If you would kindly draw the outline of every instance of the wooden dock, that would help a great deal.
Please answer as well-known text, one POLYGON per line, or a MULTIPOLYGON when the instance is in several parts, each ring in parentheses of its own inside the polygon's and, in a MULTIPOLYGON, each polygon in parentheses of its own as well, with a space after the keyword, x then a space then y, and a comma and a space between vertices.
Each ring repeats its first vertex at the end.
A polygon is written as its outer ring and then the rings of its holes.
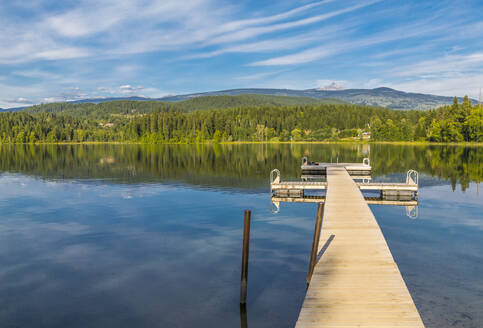
MULTIPOLYGON (((396 183, 370 182, 370 177, 364 177, 362 182, 352 182, 362 191, 378 191, 383 199, 393 198, 391 200, 397 200, 400 198, 405 200, 416 199, 418 194, 419 188, 418 184, 419 176, 417 172, 413 170, 408 170, 405 183, 396 183)), ((275 169, 270 173, 270 189, 272 196, 279 197, 305 197, 305 191, 325 191, 328 187, 328 181, 307 181, 306 175, 302 174, 302 180, 294 181, 281 181, 279 170, 275 169)), ((348 173, 347 168, 338 164, 333 166, 327 166, 327 170, 337 168, 344 170, 348 173)), ((360 178, 358 176, 351 176, 351 180, 360 178)))
POLYGON ((362 163, 331 163, 315 162, 309 161, 307 157, 303 157, 301 167, 302 172, 306 174, 314 174, 318 175, 322 174, 325 175, 328 167, 332 167, 337 166, 345 168, 350 175, 366 175, 371 173, 371 169, 370 162, 369 158, 364 158, 362 163))
POLYGON ((412 327, 424 327, 424 325, 381 231, 357 184, 356 184, 343 166, 327 167, 327 187, 319 249, 319 260, 315 267, 311 280, 296 326, 297 328, 314 327, 412 327))

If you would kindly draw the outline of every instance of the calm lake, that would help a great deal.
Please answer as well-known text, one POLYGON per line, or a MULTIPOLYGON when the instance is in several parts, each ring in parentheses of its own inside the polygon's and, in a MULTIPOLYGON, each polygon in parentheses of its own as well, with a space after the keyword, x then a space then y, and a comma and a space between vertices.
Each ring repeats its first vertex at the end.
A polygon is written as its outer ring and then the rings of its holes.
POLYGON ((364 157, 370 157, 374 181, 403 182, 409 168, 420 172, 418 218, 407 217, 405 206, 371 205, 373 211, 425 324, 429 327, 483 327, 483 186, 478 185, 483 178, 483 147, 322 144, 251 145, 37 145, 0 146, 0 327, 240 327, 243 319, 240 314, 239 299, 243 214, 244 209, 252 209, 252 217, 246 327, 294 327, 303 301, 316 212, 316 204, 282 203, 278 214, 272 213, 269 191, 269 172, 277 167, 283 178, 300 178, 300 163, 303 156, 319 161, 361 162, 364 157))

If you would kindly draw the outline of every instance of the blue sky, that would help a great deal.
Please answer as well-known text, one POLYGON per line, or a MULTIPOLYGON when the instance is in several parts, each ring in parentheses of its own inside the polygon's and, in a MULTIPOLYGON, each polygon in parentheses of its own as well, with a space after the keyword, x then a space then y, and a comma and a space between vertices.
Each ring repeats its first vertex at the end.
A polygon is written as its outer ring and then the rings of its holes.
POLYGON ((44 102, 71 100, 82 98, 139 95, 150 97, 244 87, 288 88, 299 89, 325 87, 334 82, 343 88, 370 88, 386 86, 406 91, 455 96, 469 95, 477 99, 483 80, 483 1, 382 1, 372 0, 342 1, 338 0, 316 1, 301 0, 296 1, 144 0, 33 0, 29 1, 0 1, 0 107, 12 107, 44 102))

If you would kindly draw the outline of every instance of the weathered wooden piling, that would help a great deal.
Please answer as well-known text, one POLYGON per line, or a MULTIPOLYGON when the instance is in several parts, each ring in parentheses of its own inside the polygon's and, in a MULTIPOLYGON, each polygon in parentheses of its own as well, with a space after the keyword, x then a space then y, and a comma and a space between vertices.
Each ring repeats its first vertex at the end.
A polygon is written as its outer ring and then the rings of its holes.
POLYGON ((316 262, 318 253, 318 249, 322 222, 323 210, 324 205, 323 203, 319 203, 317 211, 315 227, 314 232, 312 248, 310 260, 309 268, 307 276, 307 287, 310 283, 310 282, 316 262))
POLYGON ((247 286, 248 266, 249 248, 250 232, 251 214, 251 210, 245 210, 244 215, 244 224, 243 241, 242 260, 241 281, 240 304, 246 304, 247 286))
POLYGON ((241 328, 246 328, 248 327, 247 322, 247 313, 246 304, 240 304, 240 316, 241 328))

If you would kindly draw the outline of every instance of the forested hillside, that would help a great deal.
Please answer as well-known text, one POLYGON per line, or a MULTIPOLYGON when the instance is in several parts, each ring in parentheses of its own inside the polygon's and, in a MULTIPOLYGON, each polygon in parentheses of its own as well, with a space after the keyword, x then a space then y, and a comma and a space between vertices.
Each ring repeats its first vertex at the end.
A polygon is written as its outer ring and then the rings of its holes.
POLYGON ((419 141, 426 140, 436 142, 459 142, 468 141, 483 142, 483 111, 482 107, 478 105, 472 106, 471 100, 466 96, 460 105, 456 97, 451 106, 444 106, 427 112, 419 118, 418 122, 396 121, 389 119, 385 121, 375 116, 371 121, 372 140, 383 140, 394 141, 405 140, 409 141, 414 140, 419 141))
POLYGON ((483 109, 475 106, 466 98, 460 105, 455 98, 455 104, 428 111, 400 111, 381 108, 347 104, 339 105, 330 104, 287 106, 250 106, 212 110, 197 110, 190 112, 153 102, 119 102, 75 105, 69 104, 59 104, 48 111, 42 111, 41 105, 26 111, 11 113, 0 113, 0 142, 7 143, 113 141, 128 142, 163 143, 188 143, 236 141, 311 141, 338 140, 342 138, 351 138, 358 139, 367 134, 372 133, 371 140, 406 141, 420 140, 450 142, 463 141, 483 142, 483 109))
POLYGON ((289 106, 306 105, 329 104, 344 104, 343 101, 335 99, 321 99, 306 97, 274 96, 270 95, 255 95, 219 96, 212 96, 196 97, 186 100, 178 102, 146 101, 124 100, 96 103, 74 103, 70 102, 42 104, 33 106, 24 110, 30 113, 48 112, 55 113, 63 112, 62 113, 74 116, 82 117, 107 118, 113 114, 132 115, 149 113, 159 110, 180 110, 186 112, 197 110, 222 109, 229 108, 261 106, 289 106))
MULTIPOLYGON (((261 105, 284 105, 291 106, 295 105, 329 103, 347 103, 404 110, 419 109, 430 109, 445 105, 450 105, 453 99, 451 97, 417 93, 409 93, 384 87, 372 89, 353 89, 335 90, 313 89, 300 90, 286 89, 270 89, 256 88, 224 90, 189 94, 168 96, 160 98, 149 98, 137 96, 114 98, 104 98, 80 99, 69 103, 73 105, 87 103, 94 104, 118 101, 133 102, 159 102, 185 110, 202 109, 218 109, 222 108, 261 105)), ((42 106, 43 109, 50 109, 58 105, 47 104, 42 106)), ((476 104, 476 100, 472 100, 472 105, 476 104)), ((464 99, 458 98, 459 102, 464 99)))
MULTIPOLYGON (((259 88, 237 89, 225 90, 192 94, 169 96, 158 99, 164 101, 176 101, 185 100, 194 97, 199 97, 219 95, 239 95, 248 94, 271 95, 299 97, 308 97, 322 99, 337 99, 348 103, 381 107, 404 110, 419 109, 431 109, 445 105, 451 105, 452 99, 451 97, 426 94, 405 92, 385 87, 370 89, 347 89, 337 90, 315 89, 298 90, 290 89, 273 89, 259 88)), ((459 101, 464 100, 459 97, 459 101)), ((477 102, 473 100, 473 105, 477 102)))

